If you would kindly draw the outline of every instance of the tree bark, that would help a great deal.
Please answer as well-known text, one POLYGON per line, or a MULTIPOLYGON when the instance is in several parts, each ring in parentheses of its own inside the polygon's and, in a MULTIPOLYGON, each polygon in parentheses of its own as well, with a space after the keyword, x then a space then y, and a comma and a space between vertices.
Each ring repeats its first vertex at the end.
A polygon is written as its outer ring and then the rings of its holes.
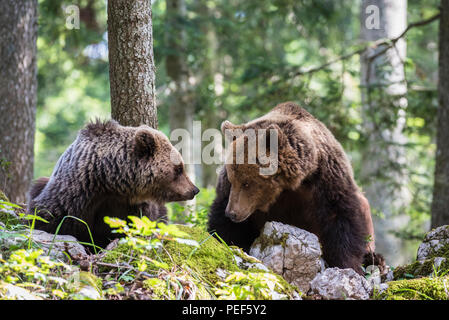
POLYGON ((443 225, 449 224, 449 89, 449 1, 441 0, 441 13, 439 29, 439 81, 438 86, 439 104, 437 116, 437 135, 436 142, 437 146, 432 207, 431 210, 431 227, 434 228, 443 225))
POLYGON ((0 5, 0 40, 1 44, 0 57, 0 162, 0 186, 11 201, 19 203, 26 203, 26 194, 33 177, 35 121, 36 114, 37 90, 36 42, 37 38, 37 0, 1 0, 0 5))
POLYGON ((155 95, 155 70, 153 48, 151 0, 114 0, 108 2, 108 34, 109 52, 111 105, 112 117, 122 125, 137 126, 145 124, 157 129, 157 113, 155 95))
MULTIPOLYGON (((406 99, 407 88, 403 63, 406 57, 406 43, 404 39, 400 39, 393 48, 389 49, 383 54, 377 54, 386 48, 382 45, 369 50, 361 56, 362 114, 364 128, 367 139, 366 144, 362 152, 361 178, 364 191, 370 203, 373 212, 381 212, 384 217, 374 216, 376 243, 377 251, 382 252, 390 263, 397 264, 402 263, 404 258, 401 254, 403 244, 402 240, 394 236, 390 231, 397 231, 407 223, 407 215, 399 214, 410 202, 410 194, 407 188, 407 177, 403 170, 406 163, 406 151, 404 146, 407 140, 404 134, 406 99)), ((398 36, 407 28, 407 0, 363 0, 361 8, 361 38, 366 41, 373 41, 385 38, 393 38, 398 36), (369 18, 376 12, 365 9, 369 6, 378 7, 379 23, 377 27, 369 24, 369 18)))

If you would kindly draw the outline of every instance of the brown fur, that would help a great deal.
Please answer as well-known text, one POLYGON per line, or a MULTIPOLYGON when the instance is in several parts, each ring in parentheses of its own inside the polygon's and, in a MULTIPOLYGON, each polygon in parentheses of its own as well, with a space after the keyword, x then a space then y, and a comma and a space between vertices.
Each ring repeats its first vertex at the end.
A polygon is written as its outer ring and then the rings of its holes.
POLYGON ((236 164, 235 160, 239 150, 252 151, 247 134, 243 133, 232 142, 228 160, 220 175, 217 187, 217 197, 213 203, 209 217, 209 230, 214 231, 227 242, 240 246, 247 251, 266 221, 277 221, 300 227, 316 234, 320 239, 322 245, 324 258, 329 265, 344 268, 349 267, 361 273, 366 252, 374 252, 374 232, 368 202, 355 183, 351 166, 341 146, 327 128, 305 110, 293 103, 288 102, 279 105, 266 115, 243 125, 237 126, 227 122, 223 123, 222 130, 239 128, 244 131, 248 129, 275 129, 278 134, 278 170, 274 175, 264 176, 259 173, 260 163, 250 164, 246 152, 244 164, 236 164))
POLYGON ((51 177, 38 179, 29 191, 28 213, 32 214, 35 210, 50 223, 37 222, 36 228, 54 233, 64 218, 59 234, 72 234, 80 241, 91 242, 86 226, 76 219, 84 220, 93 234, 95 245, 105 246, 117 234, 112 234, 103 220, 106 215, 125 219, 129 215, 144 215, 153 220, 166 221, 165 202, 191 200, 199 190, 194 186, 185 173, 181 156, 162 133, 147 126, 133 127, 125 127, 112 120, 103 123, 99 121, 89 124, 81 131, 76 139, 63 154, 56 165, 51 177), (173 164, 171 156, 178 162, 173 164), (71 216, 77 219, 65 218, 71 216))

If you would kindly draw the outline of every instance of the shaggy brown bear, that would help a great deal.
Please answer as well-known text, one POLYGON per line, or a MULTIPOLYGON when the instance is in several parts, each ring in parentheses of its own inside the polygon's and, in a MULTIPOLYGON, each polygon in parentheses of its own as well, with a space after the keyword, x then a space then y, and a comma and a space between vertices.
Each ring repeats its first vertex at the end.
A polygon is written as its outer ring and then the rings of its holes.
MULTIPOLYGON (((107 245, 109 240, 114 237, 109 228, 104 222, 105 215, 125 219, 129 215, 144 215, 153 220, 166 220, 165 202, 190 200, 200 191, 189 179, 185 172, 181 156, 163 133, 144 125, 139 127, 126 127, 112 121, 91 123, 80 131, 76 139, 63 154, 58 161, 50 178, 39 178, 29 192, 28 214, 36 213, 50 223, 36 221, 36 228, 54 233, 64 217, 73 216, 86 222, 92 232, 95 244, 101 246, 107 245)), ((75 236, 78 240, 90 243, 89 233, 85 225, 74 218, 66 218, 58 234, 69 234, 75 236)))
MULTIPOLYGON (((374 230, 368 202, 354 181, 352 167, 343 149, 326 126, 301 107, 291 102, 287 102, 278 105, 266 115, 243 125, 234 125, 227 121, 222 124, 222 130, 225 134, 231 130, 242 129, 230 146, 232 151, 219 176, 215 198, 209 214, 208 230, 216 233, 228 243, 236 245, 247 251, 260 232, 266 221, 277 221, 299 227, 316 234, 319 238, 322 246, 324 259, 329 265, 342 268, 351 268, 362 274, 362 264, 383 264, 383 257, 374 254, 374 230), (274 175, 262 175, 260 169, 264 167, 258 157, 254 164, 249 162, 248 154, 257 152, 259 143, 252 150, 249 144, 248 129, 253 129, 256 133, 260 129, 275 130, 278 139, 277 154, 277 169, 274 175), (237 150, 245 150, 243 163, 235 163, 237 150)), ((266 136, 266 154, 270 153, 269 135, 267 130, 266 136)))

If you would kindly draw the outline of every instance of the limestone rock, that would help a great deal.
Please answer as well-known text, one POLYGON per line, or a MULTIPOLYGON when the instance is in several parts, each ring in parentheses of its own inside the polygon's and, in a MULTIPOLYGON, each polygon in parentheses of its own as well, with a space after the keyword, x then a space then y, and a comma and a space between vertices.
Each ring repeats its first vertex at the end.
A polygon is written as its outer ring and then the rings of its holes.
POLYGON ((443 257, 449 254, 449 225, 445 225, 434 229, 427 233, 422 244, 418 247, 417 260, 421 261, 435 257, 443 257))
POLYGON ((9 283, 0 282, 0 298, 4 299, 13 300, 42 300, 42 298, 35 295, 26 289, 19 287, 9 283))
POLYGON ((54 235, 41 230, 34 230, 32 234, 33 241, 40 245, 44 251, 45 254, 49 254, 54 257, 63 260, 67 260, 67 256, 63 252, 68 253, 70 257, 79 259, 80 258, 87 255, 85 248, 78 242, 76 238, 70 235, 56 235, 56 238, 54 235), (48 251, 52 245, 51 253, 48 251))
POLYGON ((312 293, 317 294, 327 300, 341 300, 345 299, 352 300, 365 300, 369 299, 372 288, 366 279, 351 269, 329 268, 318 274, 310 283, 312 293))
MULTIPOLYGON (((49 255, 54 258, 62 261, 67 262, 68 258, 64 251, 72 258, 78 259, 87 255, 85 248, 79 243, 75 237, 68 235, 58 235, 55 237, 54 235, 41 230, 33 230, 30 236, 32 237, 32 242, 36 244, 40 248, 44 250, 44 255, 49 255)), ((28 235, 11 231, 2 231, 2 235, 0 238, 0 248, 4 250, 11 246, 20 247, 26 247, 29 240, 28 235)))
POLYGON ((241 248, 235 247, 231 247, 231 248, 235 254, 234 253, 234 258, 239 268, 246 270, 251 269, 255 269, 262 270, 268 272, 269 272, 269 270, 261 261, 256 258, 245 253, 241 248))
POLYGON ((321 250, 319 241, 317 236, 311 233, 293 226, 280 223, 281 222, 266 222, 260 237, 255 240, 250 250, 250 255, 255 257, 275 272, 281 275, 290 283, 298 287, 302 292, 306 293, 310 287, 310 281, 324 268, 324 264, 321 258, 321 250))

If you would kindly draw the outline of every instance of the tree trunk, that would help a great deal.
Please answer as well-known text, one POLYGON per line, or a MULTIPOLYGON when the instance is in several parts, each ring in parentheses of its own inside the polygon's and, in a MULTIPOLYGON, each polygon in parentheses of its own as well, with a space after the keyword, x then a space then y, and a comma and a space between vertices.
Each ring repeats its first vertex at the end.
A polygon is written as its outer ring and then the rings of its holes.
POLYGON ((114 0, 108 2, 108 32, 110 76, 110 83, 112 118, 116 119, 121 125, 136 126, 145 124, 157 129, 157 113, 155 97, 155 70, 153 50, 152 21, 151 1, 145 0, 114 0))
MULTIPOLYGON (((362 110, 363 125, 367 139, 362 155, 361 178, 364 191, 370 203, 373 212, 381 212, 384 218, 374 217, 376 235, 376 249, 385 255, 389 263, 396 264, 403 262, 404 258, 401 254, 403 244, 402 240, 394 236, 390 231, 397 231, 407 223, 407 215, 399 214, 410 202, 410 194, 406 186, 407 182, 407 177, 403 170, 406 163, 406 155, 404 145, 407 140, 403 132, 405 121, 406 96, 407 90, 403 62, 406 57, 406 41, 402 39, 396 43, 396 48, 392 48, 376 57, 386 47, 380 46, 370 50, 361 57, 362 110)), ((407 28, 407 0, 363 0, 361 10, 361 35, 363 40, 369 41, 396 37, 407 28), (379 16, 379 22, 377 26, 369 23, 377 11, 372 11, 373 7, 378 9, 379 16), (372 6, 371 10, 366 11, 368 6, 372 6)))
POLYGON ((37 78, 36 55, 37 25, 37 0, 1 0, 0 5, 0 40, 1 44, 0 57, 0 139, 0 187, 13 202, 26 203, 26 194, 32 180, 33 176, 35 121, 37 97, 37 78))
MULTIPOLYGON (((170 49, 170 53, 166 56, 166 68, 167 74, 171 80, 169 87, 170 91, 169 104, 170 115, 169 118, 170 131, 180 128, 185 129, 193 134, 194 104, 194 99, 193 84, 189 82, 193 80, 190 76, 187 64, 186 47, 186 38, 185 29, 183 25, 183 19, 185 19, 185 4, 183 0, 166 0, 166 36, 167 44, 170 49)), ((192 162, 193 158, 192 149, 184 150, 183 156, 186 163, 185 168, 190 178, 195 181, 195 168, 192 162)))
POLYGON ((432 214, 431 223, 432 228, 443 225, 449 224, 449 89, 449 2, 441 0, 441 11, 439 35, 439 82, 438 86, 439 102, 439 106, 437 116, 438 121, 437 126, 437 136, 436 143, 437 144, 436 157, 433 197, 431 213, 432 214))

